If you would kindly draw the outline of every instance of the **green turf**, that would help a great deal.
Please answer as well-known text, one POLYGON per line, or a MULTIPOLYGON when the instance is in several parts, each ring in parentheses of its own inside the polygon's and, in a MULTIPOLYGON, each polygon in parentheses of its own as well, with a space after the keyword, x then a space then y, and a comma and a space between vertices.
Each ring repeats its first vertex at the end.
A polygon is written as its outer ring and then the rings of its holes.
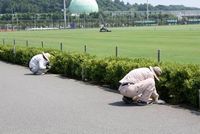
MULTIPOLYGON (((200 25, 184 25, 182 26, 162 26, 142 27, 120 28, 111 28, 112 32, 104 33, 100 33, 98 29, 87 29, 61 30, 39 31, 28 31, 6 32, 0 32, 0 39, 3 40, 4 39, 6 44, 13 44, 13 40, 16 39, 16 45, 21 45, 26 46, 26 40, 28 40, 30 46, 41 47, 41 41, 45 42, 44 43, 44 47, 56 48, 59 49, 61 41, 63 44, 63 49, 66 51, 73 51, 84 52, 84 45, 86 45, 88 53, 102 57, 107 56, 115 56, 115 47, 118 46, 118 55, 122 57, 147 57, 157 59, 157 50, 160 49, 161 53, 161 61, 172 61, 184 63, 200 63, 200 25)), ((0 41, 1 45, 3 41, 0 41)))

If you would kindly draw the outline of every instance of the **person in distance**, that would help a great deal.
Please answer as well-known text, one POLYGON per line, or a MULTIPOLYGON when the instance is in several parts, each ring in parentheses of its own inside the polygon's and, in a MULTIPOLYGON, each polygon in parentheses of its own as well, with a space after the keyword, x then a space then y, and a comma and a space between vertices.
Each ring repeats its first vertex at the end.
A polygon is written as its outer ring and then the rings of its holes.
POLYGON ((29 68, 32 73, 38 75, 44 74, 51 68, 50 63, 50 59, 51 55, 48 53, 41 52, 43 53, 39 54, 38 54, 32 57, 29 63, 29 68))

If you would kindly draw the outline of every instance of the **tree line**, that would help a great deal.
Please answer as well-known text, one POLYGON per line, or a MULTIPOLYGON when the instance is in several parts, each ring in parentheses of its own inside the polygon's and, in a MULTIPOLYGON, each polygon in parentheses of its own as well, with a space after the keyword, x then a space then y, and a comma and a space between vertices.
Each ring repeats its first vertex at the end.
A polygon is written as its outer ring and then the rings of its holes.
MULTIPOLYGON (((63 0, 0 0, 0 14, 13 13, 37 13, 49 13, 62 12, 63 6, 63 0)), ((117 0, 111 1, 113 0, 96 0, 99 6, 100 11, 127 11, 131 10, 138 11, 145 11, 146 9, 146 4, 136 4, 124 3, 123 1, 117 0)), ((182 5, 172 5, 168 6, 160 5, 155 6, 149 5, 149 10, 154 10, 152 11, 161 10, 195 10, 199 8, 186 7, 182 5)), ((67 7, 68 7, 71 1, 72 0, 68 0, 66 1, 67 7)))
MULTIPOLYGON (((144 25, 163 25, 168 24, 167 21, 169 20, 176 21, 174 23, 184 24, 185 20, 177 22, 177 16, 160 12, 161 9, 166 11, 171 10, 193 10, 198 8, 185 7, 180 5, 174 6, 164 6, 160 5, 156 6, 149 5, 149 13, 148 17, 150 21, 144 22, 147 18, 146 10, 147 6, 146 4, 133 4, 125 3, 119 0, 96 0, 99 6, 100 12, 96 13, 84 14, 80 14, 80 16, 72 16, 68 10, 67 13, 67 25, 70 27, 75 24, 77 28, 88 27, 99 27, 99 24, 106 23, 110 25, 108 26, 115 27, 127 26, 144 25), (117 14, 113 11, 128 11, 127 13, 117 14), (158 11, 155 13, 150 11, 158 11), (145 11, 143 12, 136 12, 138 11, 145 11)), ((0 0, 0 29, 23 29, 35 27, 53 27, 64 28, 63 10, 62 12, 63 6, 63 0, 0 0)), ((66 0, 67 8, 70 4, 70 0, 66 0)))

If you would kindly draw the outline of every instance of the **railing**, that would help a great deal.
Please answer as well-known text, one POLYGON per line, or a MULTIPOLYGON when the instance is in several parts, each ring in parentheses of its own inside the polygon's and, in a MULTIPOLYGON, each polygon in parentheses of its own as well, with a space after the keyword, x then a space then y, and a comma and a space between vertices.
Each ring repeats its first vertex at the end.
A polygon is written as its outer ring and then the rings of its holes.
MULTIPOLYGON (((31 42, 28 40, 23 41, 17 40, 13 39, 15 40, 8 40, 2 39, 2 43, 0 43, 2 45, 13 45, 13 52, 15 55, 16 47, 17 45, 26 47, 30 47, 45 48, 50 48, 57 49, 61 51, 70 51, 68 48, 64 48, 66 47, 63 42, 61 42, 57 44, 56 44, 52 47, 48 47, 51 45, 49 45, 43 41, 37 41, 31 42)), ((107 50, 109 51, 109 55, 108 56, 122 57, 126 57, 124 55, 120 54, 120 47, 116 46, 111 50, 107 50)), ((161 62, 161 50, 159 49, 157 50, 155 50, 154 54, 156 55, 155 59, 157 59, 157 62, 161 62)), ((91 53, 88 50, 88 46, 86 45, 82 45, 82 48, 79 48, 79 51, 75 50, 75 52, 78 51, 76 52, 91 53)), ((90 50, 92 49, 91 47, 90 50)), ((74 50, 71 50, 71 52, 72 51, 74 50)), ((102 53, 104 53, 103 51, 102 53)))

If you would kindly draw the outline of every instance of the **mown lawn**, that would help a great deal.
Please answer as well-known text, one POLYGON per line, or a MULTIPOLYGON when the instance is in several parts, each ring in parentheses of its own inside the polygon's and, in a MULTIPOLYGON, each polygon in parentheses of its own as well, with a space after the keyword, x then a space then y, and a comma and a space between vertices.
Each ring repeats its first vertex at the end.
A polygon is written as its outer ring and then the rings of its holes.
POLYGON ((200 25, 186 25, 182 26, 162 26, 142 27, 120 28, 111 28, 112 32, 106 33, 100 33, 98 29, 74 29, 60 30, 38 31, 27 31, 5 32, 0 32, 0 44, 3 44, 3 39, 6 44, 13 44, 15 39, 16 45, 21 45, 26 46, 26 41, 28 41, 28 46, 41 47, 41 42, 43 41, 45 47, 60 49, 60 43, 62 43, 64 51, 71 51, 84 52, 84 45, 88 46, 87 47, 87 52, 93 55, 96 55, 100 57, 109 56, 115 56, 115 51, 116 45, 118 48, 118 55, 122 57, 130 57, 128 58, 137 57, 144 57, 157 59, 157 50, 160 49, 161 53, 161 61, 172 61, 184 63, 200 63, 200 25))

